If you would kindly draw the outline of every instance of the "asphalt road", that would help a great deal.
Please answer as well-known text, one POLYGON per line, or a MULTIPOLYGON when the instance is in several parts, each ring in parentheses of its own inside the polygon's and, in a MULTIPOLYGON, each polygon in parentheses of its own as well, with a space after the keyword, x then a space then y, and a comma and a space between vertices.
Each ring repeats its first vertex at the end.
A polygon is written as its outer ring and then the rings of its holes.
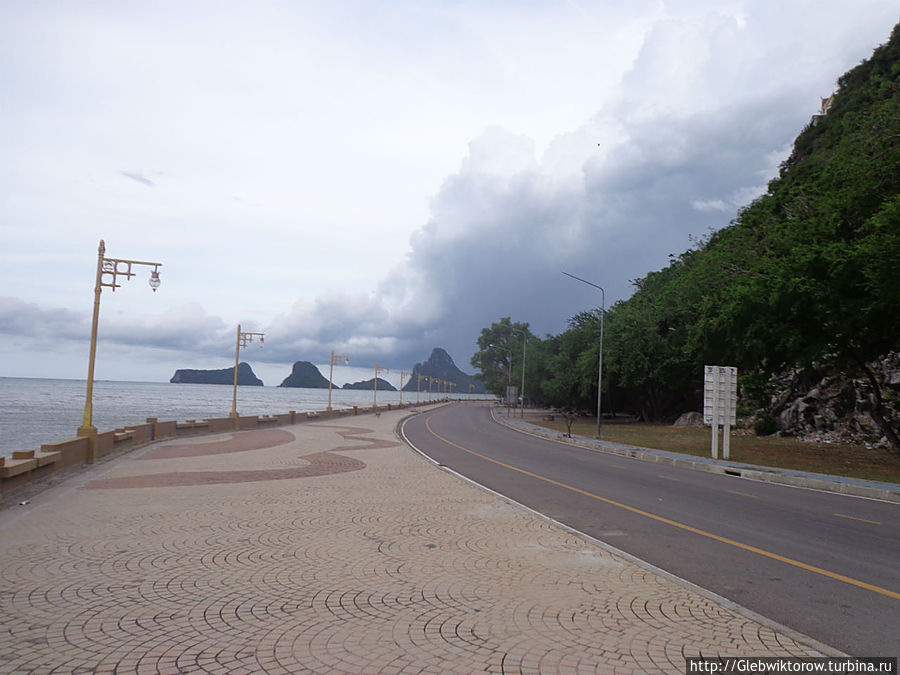
POLYGON ((682 469, 588 450, 512 430, 492 420, 488 404, 455 404, 407 419, 403 432, 411 444, 440 464, 537 511, 848 654, 858 656, 900 656, 900 504, 751 481, 737 477, 682 469))

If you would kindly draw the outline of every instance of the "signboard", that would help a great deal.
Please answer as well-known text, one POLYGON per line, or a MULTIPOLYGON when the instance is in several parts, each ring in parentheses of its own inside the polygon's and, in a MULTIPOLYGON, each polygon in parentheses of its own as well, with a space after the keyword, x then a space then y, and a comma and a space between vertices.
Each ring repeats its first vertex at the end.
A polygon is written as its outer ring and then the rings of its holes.
POLYGON ((518 402, 518 391, 517 386, 513 385, 507 387, 506 394, 505 404, 508 406, 517 406, 518 402))
POLYGON ((703 415, 705 424, 710 425, 715 423, 732 426, 736 424, 737 372, 736 367, 714 366, 707 365, 705 369, 704 380, 704 404, 703 415))
POLYGON ((730 455, 730 427, 736 424, 737 371, 735 367, 706 365, 704 369, 704 423, 712 426, 711 455, 713 459, 718 459, 718 442, 719 426, 723 425, 723 458, 728 459, 730 455))

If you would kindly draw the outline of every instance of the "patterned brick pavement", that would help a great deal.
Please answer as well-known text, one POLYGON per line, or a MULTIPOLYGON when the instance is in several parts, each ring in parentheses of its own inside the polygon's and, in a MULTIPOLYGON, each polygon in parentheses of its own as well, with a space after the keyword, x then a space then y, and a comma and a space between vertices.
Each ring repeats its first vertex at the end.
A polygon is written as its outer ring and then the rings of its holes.
POLYGON ((400 413, 356 417, 340 427, 326 422, 157 444, 75 477, 34 497, 29 504, 0 513, 0 673, 474 673, 683 673, 685 655, 816 655, 820 653, 783 631, 765 625, 584 540, 528 512, 436 468, 401 444, 393 433, 400 413))

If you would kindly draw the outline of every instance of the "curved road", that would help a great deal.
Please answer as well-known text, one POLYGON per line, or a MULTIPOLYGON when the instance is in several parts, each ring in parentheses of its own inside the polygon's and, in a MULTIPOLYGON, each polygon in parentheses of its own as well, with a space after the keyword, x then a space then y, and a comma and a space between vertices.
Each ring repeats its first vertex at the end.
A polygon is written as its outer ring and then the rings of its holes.
POLYGON ((891 503, 751 481, 737 477, 681 469, 580 448, 516 431, 492 421, 488 404, 454 404, 406 419, 402 431, 409 442, 436 462, 537 511, 853 656, 895 656, 900 654, 900 505, 891 503))

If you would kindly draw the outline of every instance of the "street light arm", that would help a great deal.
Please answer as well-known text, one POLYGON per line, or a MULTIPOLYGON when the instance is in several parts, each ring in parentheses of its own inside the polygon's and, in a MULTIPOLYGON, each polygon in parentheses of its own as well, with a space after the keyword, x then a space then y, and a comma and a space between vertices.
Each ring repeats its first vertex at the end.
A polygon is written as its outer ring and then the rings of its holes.
POLYGON ((566 272, 562 272, 563 274, 588 285, 596 288, 601 291, 600 339, 598 365, 598 383, 597 424, 597 437, 602 438, 602 408, 601 404, 602 398, 602 374, 603 352, 604 323, 605 311, 605 291, 603 287, 566 272))

